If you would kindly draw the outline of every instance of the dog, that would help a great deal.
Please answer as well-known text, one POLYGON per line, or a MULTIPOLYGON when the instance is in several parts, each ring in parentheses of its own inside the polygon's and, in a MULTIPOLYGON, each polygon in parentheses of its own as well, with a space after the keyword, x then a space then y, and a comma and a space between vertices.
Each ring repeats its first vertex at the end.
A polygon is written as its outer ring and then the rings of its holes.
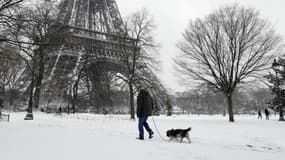
POLYGON ((189 129, 172 129, 167 131, 166 133, 167 137, 171 138, 168 140, 170 141, 174 139, 178 140, 180 137, 180 142, 181 144, 184 138, 188 139, 188 142, 191 143, 190 135, 189 132, 191 131, 191 127, 187 128, 189 129))

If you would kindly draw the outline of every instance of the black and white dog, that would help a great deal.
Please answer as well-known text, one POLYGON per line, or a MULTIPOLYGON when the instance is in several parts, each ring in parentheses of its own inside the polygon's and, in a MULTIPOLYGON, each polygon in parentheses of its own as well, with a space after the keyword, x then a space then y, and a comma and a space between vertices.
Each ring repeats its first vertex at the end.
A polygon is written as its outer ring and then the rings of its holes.
POLYGON ((167 131, 166 133, 167 137, 171 138, 169 139, 170 141, 174 139, 176 139, 176 140, 180 138, 180 144, 183 140, 183 138, 187 138, 189 143, 191 143, 189 131, 191 131, 191 127, 187 128, 189 129, 172 129, 167 131))

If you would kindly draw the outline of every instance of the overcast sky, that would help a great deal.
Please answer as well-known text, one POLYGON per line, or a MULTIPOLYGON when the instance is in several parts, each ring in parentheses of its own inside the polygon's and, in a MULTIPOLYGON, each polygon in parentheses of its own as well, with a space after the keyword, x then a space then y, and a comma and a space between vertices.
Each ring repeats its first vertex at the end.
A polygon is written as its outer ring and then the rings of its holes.
POLYGON ((185 29, 190 19, 194 19, 198 17, 203 17, 208 14, 222 5, 231 3, 235 2, 245 6, 253 7, 257 9, 260 13, 262 17, 269 20, 273 25, 277 31, 285 39, 285 0, 116 0, 120 10, 123 17, 142 8, 147 8, 150 13, 154 18, 155 22, 157 26, 156 34, 156 39, 161 45, 160 51, 162 63, 162 70, 159 77, 166 86, 173 91, 180 91, 185 90, 192 87, 190 86, 182 86, 177 78, 177 73, 174 73, 172 59, 179 51, 175 46, 178 40, 181 40, 182 36, 182 33, 185 29))

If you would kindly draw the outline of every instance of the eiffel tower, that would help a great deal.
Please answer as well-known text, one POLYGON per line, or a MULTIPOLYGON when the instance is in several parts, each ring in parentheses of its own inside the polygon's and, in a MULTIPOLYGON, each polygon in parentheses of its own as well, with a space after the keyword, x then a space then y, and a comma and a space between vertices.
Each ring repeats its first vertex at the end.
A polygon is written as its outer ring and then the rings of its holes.
MULTIPOLYGON (((44 94, 56 97, 60 97, 69 93, 68 88, 71 88, 78 82, 81 74, 84 67, 92 68, 93 73, 91 74, 98 76, 102 75, 102 71, 97 69, 98 64, 106 70, 110 70, 116 73, 127 74, 126 65, 130 60, 134 50, 138 49, 135 44, 136 40, 125 36, 121 36, 124 31, 123 22, 116 3, 115 0, 62 0, 59 7, 57 23, 53 28, 57 33, 49 40, 53 44, 49 51, 52 52, 46 73, 45 87, 44 94)), ((155 83, 159 85, 159 90, 153 90, 153 93, 166 96, 166 90, 161 83, 155 83)), ((150 69, 139 71, 144 74, 148 74, 152 81, 158 81, 158 79, 150 69)), ((97 88, 101 86, 100 82, 94 78, 91 80, 94 88, 97 88)), ((145 86, 144 82, 139 82, 135 84, 138 87, 145 86)), ((164 101, 165 97, 160 99, 160 102, 164 101)), ((70 89, 70 94, 72 94, 72 90, 70 89)))

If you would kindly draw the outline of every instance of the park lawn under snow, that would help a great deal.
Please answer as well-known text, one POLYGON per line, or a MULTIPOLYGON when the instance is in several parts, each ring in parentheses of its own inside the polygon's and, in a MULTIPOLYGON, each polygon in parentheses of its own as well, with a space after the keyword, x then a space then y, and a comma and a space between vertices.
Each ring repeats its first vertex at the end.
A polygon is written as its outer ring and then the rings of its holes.
POLYGON ((159 160, 251 160, 283 160, 285 157, 285 123, 278 122, 276 117, 271 117, 270 121, 262 120, 257 120, 257 116, 236 116, 236 123, 228 123, 227 117, 217 116, 202 116, 192 115, 167 117, 165 116, 153 117, 161 134, 165 138, 165 130, 173 128, 183 128, 192 127, 191 135, 192 143, 190 144, 185 140, 183 143, 162 141, 158 135, 158 131, 155 129, 152 118, 148 120, 155 133, 155 137, 150 140, 141 141, 135 139, 138 135, 137 126, 137 122, 130 120, 128 115, 96 115, 90 114, 58 115, 39 113, 34 113, 35 120, 31 121, 23 121, 25 113, 10 113, 11 117, 10 123, 0 122, 0 160, 116 160, 159 160))

